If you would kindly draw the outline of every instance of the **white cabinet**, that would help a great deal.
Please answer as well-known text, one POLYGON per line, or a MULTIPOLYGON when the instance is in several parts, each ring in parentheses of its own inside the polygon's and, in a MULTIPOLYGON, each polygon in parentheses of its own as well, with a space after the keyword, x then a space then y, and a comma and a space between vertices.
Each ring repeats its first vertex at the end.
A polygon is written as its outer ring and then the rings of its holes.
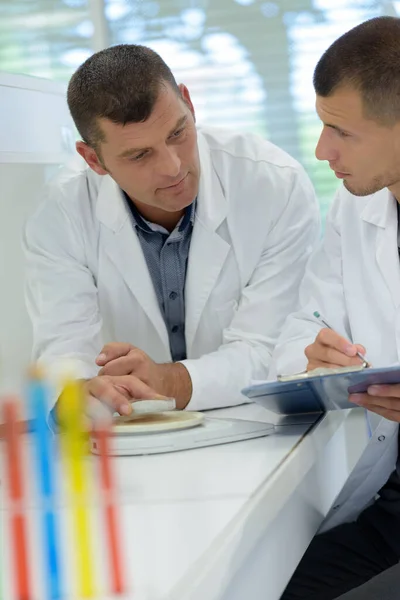
POLYGON ((74 151, 75 132, 66 101, 66 87, 59 83, 26 76, 0 73, 0 113, 1 117, 0 138, 0 390, 18 391, 23 372, 29 363, 32 339, 31 326, 25 309, 23 293, 24 264, 21 246, 21 235, 25 221, 40 202, 41 190, 46 180, 60 165, 68 160, 74 151))

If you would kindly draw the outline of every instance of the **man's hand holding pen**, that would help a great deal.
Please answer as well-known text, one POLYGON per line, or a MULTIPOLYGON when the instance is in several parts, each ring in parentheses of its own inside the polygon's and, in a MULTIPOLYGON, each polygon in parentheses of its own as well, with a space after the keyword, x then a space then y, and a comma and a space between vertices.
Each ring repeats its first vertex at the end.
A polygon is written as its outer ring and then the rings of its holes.
MULTIPOLYGON (((330 328, 322 328, 318 334, 314 342, 305 349, 305 353, 308 360, 307 371, 309 371, 319 367, 332 368, 362 365, 363 361, 358 355, 358 351, 363 357, 367 351, 361 344, 354 344, 330 328)), ((400 384, 391 384, 389 385, 369 386, 367 393, 350 395, 350 401, 368 410, 376 413, 392 421, 400 422, 400 384)))

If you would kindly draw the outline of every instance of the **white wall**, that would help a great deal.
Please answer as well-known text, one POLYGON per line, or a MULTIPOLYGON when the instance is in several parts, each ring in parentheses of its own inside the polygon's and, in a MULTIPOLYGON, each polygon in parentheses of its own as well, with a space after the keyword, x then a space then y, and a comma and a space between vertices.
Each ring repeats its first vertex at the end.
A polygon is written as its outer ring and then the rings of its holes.
POLYGON ((46 180, 58 166, 67 160, 73 151, 73 128, 66 104, 64 86, 54 82, 28 77, 0 73, 0 111, 2 123, 0 130, 0 390, 19 391, 24 372, 29 363, 32 339, 31 327, 25 308, 23 291, 24 263, 21 245, 21 234, 26 219, 35 209, 41 197, 40 192, 46 180))

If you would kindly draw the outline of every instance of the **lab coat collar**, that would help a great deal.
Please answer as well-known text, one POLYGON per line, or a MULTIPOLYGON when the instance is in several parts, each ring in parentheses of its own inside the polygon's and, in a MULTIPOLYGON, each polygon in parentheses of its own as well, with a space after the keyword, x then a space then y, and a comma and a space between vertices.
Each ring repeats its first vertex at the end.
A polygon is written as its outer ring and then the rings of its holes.
POLYGON ((367 204, 361 215, 363 220, 379 228, 375 240, 375 253, 376 261, 391 295, 393 303, 396 309, 400 306, 400 278, 399 259, 397 241, 398 224, 397 209, 397 203, 391 192, 386 188, 373 195, 367 204))
POLYGON ((116 232, 122 228, 129 216, 128 210, 126 204, 123 193, 117 183, 108 175, 104 175, 102 178, 97 199, 96 210, 96 215, 100 222, 113 231, 116 232))
POLYGON ((396 201, 391 192, 386 187, 384 189, 370 196, 370 198, 361 214, 361 218, 366 222, 370 223, 378 227, 385 228, 390 226, 395 222, 397 227, 397 212, 396 201))
POLYGON ((196 218, 202 222, 203 226, 210 230, 215 231, 226 217, 228 210, 228 205, 225 195, 225 191, 212 163, 211 155, 209 146, 201 131, 198 131, 198 143, 201 173, 200 177, 196 218))
POLYGON ((212 163, 210 149, 203 135, 199 131, 198 144, 200 157, 201 173, 199 186, 198 201, 194 227, 192 235, 185 288, 186 318, 185 331, 187 351, 190 356, 200 319, 208 299, 218 279, 230 249, 230 244, 219 235, 217 229, 227 217, 228 207, 224 189, 212 163))
POLYGON ((147 315, 156 330, 165 349, 169 354, 169 343, 167 330, 158 303, 157 298, 140 242, 132 224, 128 207, 122 191, 115 181, 110 176, 104 175, 101 183, 97 199, 96 214, 98 219, 105 227, 103 240, 105 251, 147 315))

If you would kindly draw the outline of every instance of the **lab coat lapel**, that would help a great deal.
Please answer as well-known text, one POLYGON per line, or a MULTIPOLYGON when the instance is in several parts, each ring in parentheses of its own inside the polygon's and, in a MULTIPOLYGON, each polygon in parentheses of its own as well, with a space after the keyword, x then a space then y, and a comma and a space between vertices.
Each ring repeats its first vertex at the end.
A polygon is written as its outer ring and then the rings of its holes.
POLYGON ((393 302, 396 309, 400 304, 400 266, 397 242, 397 232, 398 226, 396 201, 393 197, 389 190, 385 189, 378 193, 380 197, 375 194, 366 206, 362 214, 362 219, 379 228, 376 237, 376 245, 375 254, 377 263, 392 297, 393 302))
POLYGON ((230 248, 229 244, 217 234, 217 228, 227 216, 227 202, 221 184, 213 167, 208 146, 199 133, 199 145, 201 172, 199 191, 197 199, 196 216, 191 242, 185 288, 186 325, 185 329, 187 350, 189 356, 202 313, 223 266, 230 248))
MULTIPOLYGON (((115 266, 154 326, 167 349, 169 349, 169 342, 165 323, 160 311, 155 291, 143 252, 137 235, 132 225, 129 213, 121 191, 117 184, 108 176, 104 176, 99 193, 97 204, 97 216, 106 228, 104 232, 104 239, 105 251, 115 266)), ((114 290, 117 295, 118 290, 114 290)))

